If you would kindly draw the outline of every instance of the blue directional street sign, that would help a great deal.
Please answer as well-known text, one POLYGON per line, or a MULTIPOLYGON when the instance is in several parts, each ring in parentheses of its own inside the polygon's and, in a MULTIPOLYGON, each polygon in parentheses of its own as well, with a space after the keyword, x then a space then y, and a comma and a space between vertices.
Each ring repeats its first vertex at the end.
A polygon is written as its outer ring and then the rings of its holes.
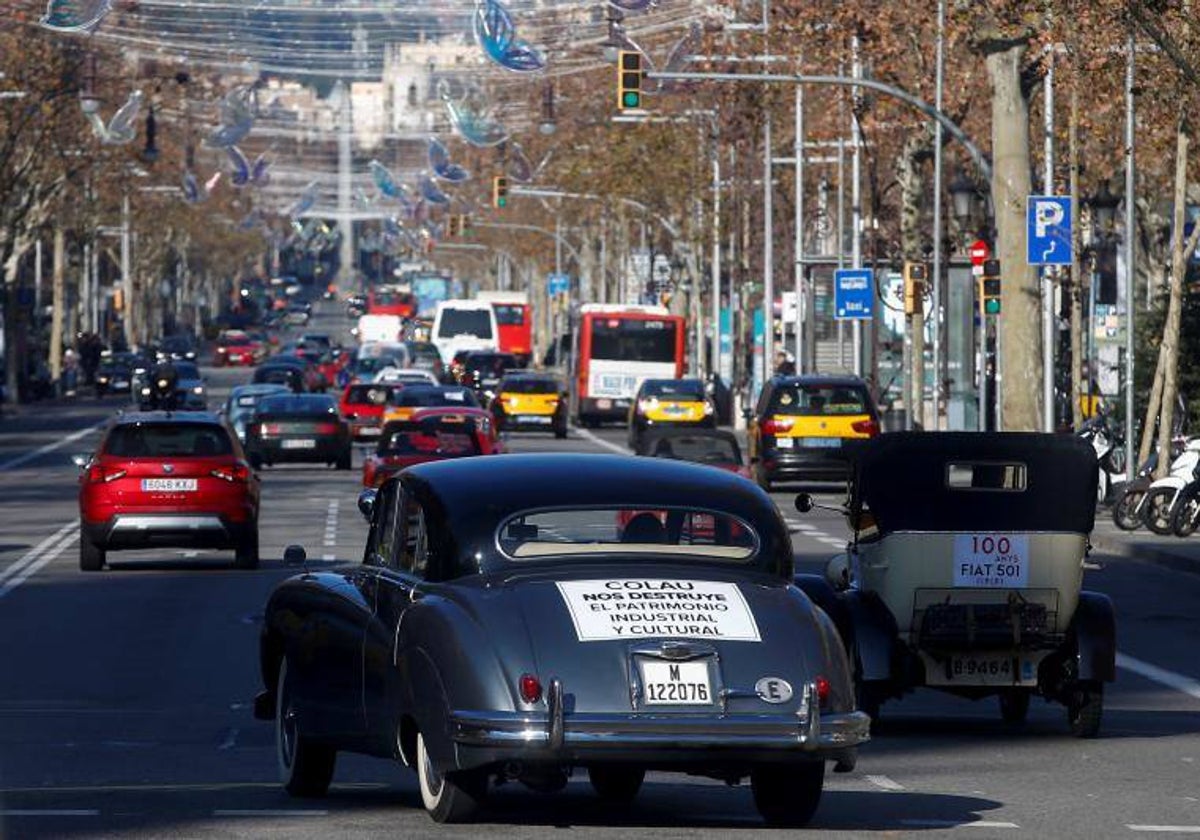
POLYGON ((1027 203, 1027 262, 1031 265, 1070 265, 1073 261, 1072 236, 1073 215, 1071 198, 1067 196, 1029 196, 1027 203))
POLYGON ((548 275, 548 292, 551 296, 561 294, 565 294, 569 293, 570 281, 569 275, 552 273, 548 275))
POLYGON ((869 320, 873 318, 875 294, 873 270, 868 268, 836 270, 834 274, 834 298, 835 320, 869 320))

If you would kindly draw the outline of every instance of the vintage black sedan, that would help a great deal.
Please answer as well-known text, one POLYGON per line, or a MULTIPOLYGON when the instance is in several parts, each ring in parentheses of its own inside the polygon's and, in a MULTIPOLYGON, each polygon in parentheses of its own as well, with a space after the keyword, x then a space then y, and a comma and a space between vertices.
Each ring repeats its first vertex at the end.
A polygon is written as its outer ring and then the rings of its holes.
POLYGON ((417 771, 423 804, 437 822, 469 819, 494 783, 517 780, 544 792, 563 788, 572 769, 585 770, 597 795, 618 802, 635 798, 648 769, 696 774, 736 783, 749 777, 757 809, 771 824, 800 825, 810 821, 820 801, 827 761, 847 772, 868 735, 869 717, 856 710, 847 658, 832 621, 793 584, 793 555, 786 526, 767 494, 749 481, 723 471, 683 462, 601 455, 532 454, 438 462, 411 467, 359 499, 372 521, 361 566, 309 572, 280 583, 268 600, 261 642, 261 670, 266 689, 255 701, 256 716, 275 721, 278 760, 285 789, 296 797, 325 794, 340 750, 395 758, 417 771))

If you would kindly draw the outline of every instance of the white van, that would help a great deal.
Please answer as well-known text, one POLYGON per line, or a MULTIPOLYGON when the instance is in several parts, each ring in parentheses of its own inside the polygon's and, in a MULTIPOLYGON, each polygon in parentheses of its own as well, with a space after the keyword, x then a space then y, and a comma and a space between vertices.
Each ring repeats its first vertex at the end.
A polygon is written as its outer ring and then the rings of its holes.
POLYGON ((486 301, 459 299, 440 301, 437 305, 430 338, 440 352, 442 359, 448 363, 457 352, 464 350, 496 350, 498 345, 498 326, 494 311, 490 303, 486 301))

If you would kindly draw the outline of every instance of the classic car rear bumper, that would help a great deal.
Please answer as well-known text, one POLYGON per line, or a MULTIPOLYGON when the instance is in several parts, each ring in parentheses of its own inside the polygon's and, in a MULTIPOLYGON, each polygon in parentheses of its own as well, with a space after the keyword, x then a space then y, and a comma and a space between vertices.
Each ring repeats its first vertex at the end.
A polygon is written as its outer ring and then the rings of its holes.
POLYGON ((799 757, 831 759, 853 766, 857 746, 869 740, 870 718, 863 712, 822 714, 809 719, 797 715, 790 720, 782 715, 658 715, 574 714, 562 716, 556 725, 553 713, 540 714, 455 711, 450 718, 450 735, 455 744, 459 766, 464 768, 508 760, 576 762, 636 760, 665 764, 705 761, 739 762, 782 761, 799 757))

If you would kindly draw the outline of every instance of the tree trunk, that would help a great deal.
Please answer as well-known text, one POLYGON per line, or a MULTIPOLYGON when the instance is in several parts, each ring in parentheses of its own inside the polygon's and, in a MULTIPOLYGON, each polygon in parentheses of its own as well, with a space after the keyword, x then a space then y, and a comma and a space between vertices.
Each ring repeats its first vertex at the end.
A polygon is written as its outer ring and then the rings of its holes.
POLYGON ((1149 399, 1147 404, 1140 442, 1138 460, 1134 468, 1138 468, 1148 459, 1156 434, 1157 427, 1155 422, 1159 412, 1163 387, 1164 365, 1165 358, 1160 345, 1157 355, 1156 366, 1149 399))
MULTIPOLYGON (((897 181, 900 188, 900 242, 903 259, 908 262, 921 263, 923 259, 920 230, 920 204, 923 188, 919 167, 919 159, 931 146, 925 131, 915 131, 909 135, 896 162, 897 181)), ((906 318, 906 325, 909 330, 907 384, 905 390, 905 403, 914 426, 924 427, 924 315, 922 290, 917 290, 917 304, 912 315, 906 318)))
POLYGON ((1181 112, 1176 137, 1176 162, 1173 223, 1173 247, 1168 308, 1160 351, 1163 359, 1163 382, 1158 440, 1158 461, 1155 474, 1158 478, 1165 477, 1169 469, 1174 406, 1177 390, 1178 350, 1181 319, 1183 282, 1187 263, 1186 257, 1193 253, 1200 235, 1199 225, 1184 244, 1184 231, 1186 204, 1188 137, 1184 118, 1181 112))
POLYGON ((59 388, 62 372, 64 309, 65 311, 65 233, 61 226, 56 225, 53 232, 52 267, 52 310, 51 329, 49 338, 48 359, 52 381, 59 388))
POLYGON ((992 88, 992 110, 993 168, 992 193, 997 231, 997 254, 1002 270, 1002 315, 998 318, 1000 367, 997 386, 1000 391, 1003 429, 1037 431, 1042 427, 1041 405, 1043 364, 1040 324, 1040 294, 1036 271, 1026 263, 1026 200, 1032 192, 1028 103, 1021 91, 1021 65, 1027 49, 1022 42, 986 55, 986 63, 992 88))

